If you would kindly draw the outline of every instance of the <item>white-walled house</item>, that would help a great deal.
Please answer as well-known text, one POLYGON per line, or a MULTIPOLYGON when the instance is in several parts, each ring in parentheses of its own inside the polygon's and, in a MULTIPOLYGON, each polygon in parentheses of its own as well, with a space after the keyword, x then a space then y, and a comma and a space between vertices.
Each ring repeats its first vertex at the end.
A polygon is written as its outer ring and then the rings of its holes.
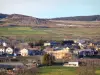
POLYGON ((13 54, 13 49, 9 47, 6 49, 6 53, 9 54, 13 54))
POLYGON ((67 63, 66 63, 62 66, 69 67, 79 67, 79 62, 69 62, 67 63))
POLYGON ((48 42, 49 43, 44 43, 44 46, 48 46, 52 45, 48 42))
POLYGON ((21 56, 28 56, 28 49, 24 48, 25 49, 21 49, 20 52, 21 56))
POLYGON ((0 48, 0 55, 2 55, 5 51, 5 49, 4 48, 0 48))
POLYGON ((2 43, 3 47, 7 47, 7 43, 5 42, 2 43))

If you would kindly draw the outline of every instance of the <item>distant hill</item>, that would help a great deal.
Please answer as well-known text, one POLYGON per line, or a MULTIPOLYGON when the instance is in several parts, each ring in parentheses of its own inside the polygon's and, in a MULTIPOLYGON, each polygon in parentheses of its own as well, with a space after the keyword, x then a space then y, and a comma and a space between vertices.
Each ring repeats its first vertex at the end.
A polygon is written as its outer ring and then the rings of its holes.
POLYGON ((47 24, 48 21, 44 19, 41 19, 29 16, 19 14, 15 14, 7 15, 2 14, 0 15, 1 19, 0 22, 2 25, 3 26, 11 26, 15 25, 22 26, 32 26, 43 25, 47 24))
POLYGON ((1 19, 5 18, 9 15, 5 14, 0 13, 0 19, 1 19))
POLYGON ((82 16, 70 17, 64 17, 54 18, 51 20, 64 20, 77 21, 100 21, 100 15, 95 15, 91 16, 82 16))
POLYGON ((19 14, 0 14, 0 24, 1 28, 3 26, 26 26, 37 27, 41 28, 56 27, 100 27, 100 15, 87 16, 83 16, 69 17, 62 17, 58 18, 46 19, 42 19, 30 16, 23 15, 19 14))

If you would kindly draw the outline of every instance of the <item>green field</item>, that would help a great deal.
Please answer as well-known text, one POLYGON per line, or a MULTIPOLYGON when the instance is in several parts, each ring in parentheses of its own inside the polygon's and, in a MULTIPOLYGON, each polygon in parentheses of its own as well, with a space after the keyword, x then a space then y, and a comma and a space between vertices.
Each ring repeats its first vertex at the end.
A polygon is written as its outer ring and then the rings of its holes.
POLYGON ((45 34, 47 33, 40 30, 36 31, 38 30, 33 30, 32 28, 28 27, 5 27, 3 28, 4 27, 0 28, 0 34, 3 35, 17 35, 15 36, 20 35, 26 35, 39 34, 45 34))
POLYGON ((70 68, 59 66, 51 66, 47 67, 42 67, 40 68, 39 75, 77 75, 76 68, 70 68))
POLYGON ((100 75, 100 70, 97 70, 96 73, 96 75, 100 75))
POLYGON ((65 38, 67 39, 71 39, 86 38, 94 38, 92 39, 99 38, 100 36, 100 28, 38 28, 24 27, 1 27, 0 30, 0 36, 6 36, 10 37, 15 36, 18 38, 23 38, 23 39, 27 38, 35 40, 38 40, 42 38, 42 39, 46 39, 49 40, 47 39, 52 40, 61 40, 65 38))
MULTIPOLYGON (((39 71, 39 74, 37 75, 78 75, 78 71, 77 68, 66 67, 60 66, 50 66, 46 67, 41 67, 39 71)), ((100 75, 100 68, 96 70, 96 75, 100 75)), ((85 75, 85 74, 84 73, 84 75, 85 75)))

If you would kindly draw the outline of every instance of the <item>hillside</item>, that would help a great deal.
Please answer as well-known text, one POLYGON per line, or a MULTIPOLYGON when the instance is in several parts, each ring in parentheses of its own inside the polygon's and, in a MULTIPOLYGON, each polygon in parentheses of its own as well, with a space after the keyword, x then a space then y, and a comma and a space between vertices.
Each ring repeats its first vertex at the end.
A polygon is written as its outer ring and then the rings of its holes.
POLYGON ((69 17, 64 17, 49 19, 42 19, 30 16, 23 15, 19 14, 13 14, 9 15, 5 14, 0 14, 0 24, 1 28, 3 26, 26 26, 37 27, 41 27, 45 28, 50 27, 100 27, 100 15, 88 16, 83 16, 69 17))
POLYGON ((0 19, 6 18, 8 15, 6 14, 1 14, 0 12, 0 19))
POLYGON ((70 17, 66 17, 54 18, 51 20, 64 20, 77 21, 100 21, 100 15, 95 15, 91 16, 82 16, 70 17))
POLYGON ((3 26, 31 26, 44 25, 48 23, 48 21, 44 19, 41 19, 29 16, 17 14, 13 14, 5 16, 2 14, 0 15, 1 19, 0 22, 1 24, 0 25, 3 26))

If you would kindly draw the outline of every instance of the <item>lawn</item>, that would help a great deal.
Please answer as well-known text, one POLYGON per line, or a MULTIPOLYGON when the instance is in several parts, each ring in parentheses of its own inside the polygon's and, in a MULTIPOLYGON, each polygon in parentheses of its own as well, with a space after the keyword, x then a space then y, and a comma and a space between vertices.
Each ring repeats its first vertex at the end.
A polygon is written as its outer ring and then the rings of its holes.
POLYGON ((49 66, 47 67, 41 67, 40 70, 39 75, 77 75, 76 70, 76 68, 69 68, 61 66, 49 66))

